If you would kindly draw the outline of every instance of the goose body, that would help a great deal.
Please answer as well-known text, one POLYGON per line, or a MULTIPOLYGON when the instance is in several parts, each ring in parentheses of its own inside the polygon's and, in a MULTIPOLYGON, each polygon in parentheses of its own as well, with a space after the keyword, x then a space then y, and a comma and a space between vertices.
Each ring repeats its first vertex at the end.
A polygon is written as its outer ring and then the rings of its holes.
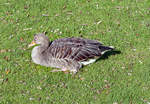
POLYGON ((32 59, 34 63, 42 65, 48 67, 53 67, 62 69, 56 71, 65 71, 69 70, 71 72, 76 73, 82 66, 83 65, 87 65, 94 62, 107 51, 109 51, 113 49, 113 47, 109 46, 105 46, 101 43, 99 41, 86 39, 82 38, 73 38, 75 37, 68 38, 64 38, 60 39, 50 42, 48 38, 48 37, 43 34, 37 34, 36 36, 35 34, 32 44, 29 45, 32 46, 36 44, 39 44, 39 46, 34 47, 31 54, 32 59))

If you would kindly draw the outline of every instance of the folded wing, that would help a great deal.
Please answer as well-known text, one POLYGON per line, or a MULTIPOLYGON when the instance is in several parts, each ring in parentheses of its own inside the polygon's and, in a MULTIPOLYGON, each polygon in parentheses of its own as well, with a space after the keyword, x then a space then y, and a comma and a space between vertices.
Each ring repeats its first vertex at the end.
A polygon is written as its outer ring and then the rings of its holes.
POLYGON ((98 57, 102 55, 102 50, 101 50, 103 46, 102 43, 99 42, 95 40, 92 40, 80 38, 62 38, 64 39, 60 39, 53 41, 48 50, 48 51, 52 56, 52 57, 60 59, 62 59, 62 58, 67 60, 67 59, 71 60, 70 59, 77 61, 85 61, 89 59, 90 58, 94 58, 95 56, 99 56, 98 57))

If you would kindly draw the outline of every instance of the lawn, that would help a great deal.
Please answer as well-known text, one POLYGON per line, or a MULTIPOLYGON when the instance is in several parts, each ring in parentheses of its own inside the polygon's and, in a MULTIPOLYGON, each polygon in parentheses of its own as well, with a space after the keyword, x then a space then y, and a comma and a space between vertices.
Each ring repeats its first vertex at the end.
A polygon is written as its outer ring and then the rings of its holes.
POLYGON ((77 104, 150 104, 150 0, 0 0, 0 104, 77 104), (46 32, 48 37, 52 40, 65 37, 81 37, 98 40, 107 45, 115 46, 115 51, 120 51, 120 53, 109 55, 108 58, 100 58, 98 61, 83 68, 74 76, 70 74, 65 74, 61 72, 54 72, 56 73, 49 72, 54 69, 34 64, 31 59, 31 49, 28 48, 28 44, 32 41, 34 34, 46 32))

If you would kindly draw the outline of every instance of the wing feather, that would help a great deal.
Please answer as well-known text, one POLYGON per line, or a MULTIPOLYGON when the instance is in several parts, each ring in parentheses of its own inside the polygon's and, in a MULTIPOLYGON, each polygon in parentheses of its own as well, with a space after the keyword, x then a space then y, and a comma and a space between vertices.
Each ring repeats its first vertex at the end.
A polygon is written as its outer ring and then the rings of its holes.
POLYGON ((90 59, 88 58, 92 58, 96 56, 101 56, 101 53, 99 49, 99 46, 102 45, 100 42, 94 40, 90 40, 81 38, 62 38, 64 39, 60 39, 53 41, 48 50, 48 51, 52 56, 52 57, 60 59, 70 59, 78 61, 84 61, 90 59))

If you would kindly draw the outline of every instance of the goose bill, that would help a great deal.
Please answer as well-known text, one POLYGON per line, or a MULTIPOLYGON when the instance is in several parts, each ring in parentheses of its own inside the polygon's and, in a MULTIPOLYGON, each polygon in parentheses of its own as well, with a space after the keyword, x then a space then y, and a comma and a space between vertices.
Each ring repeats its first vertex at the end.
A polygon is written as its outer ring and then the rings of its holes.
POLYGON ((36 45, 35 41, 32 41, 28 46, 28 47, 32 47, 32 46, 36 45))

